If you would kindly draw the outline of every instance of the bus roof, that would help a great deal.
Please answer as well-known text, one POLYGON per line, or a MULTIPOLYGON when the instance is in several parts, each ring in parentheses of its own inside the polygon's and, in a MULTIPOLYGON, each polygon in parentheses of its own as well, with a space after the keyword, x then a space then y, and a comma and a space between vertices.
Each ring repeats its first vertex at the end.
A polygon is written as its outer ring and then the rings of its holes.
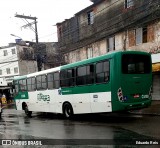
POLYGON ((118 54, 125 53, 130 53, 135 54, 133 53, 137 54, 136 53, 146 54, 144 53, 149 54, 147 52, 137 51, 131 50, 133 51, 113 51, 109 52, 106 54, 96 57, 88 59, 87 59, 73 63, 62 66, 61 69, 65 69, 74 67, 87 64, 101 60, 105 60, 107 57, 108 59, 113 57, 114 56, 118 54))
POLYGON ((18 80, 23 79, 30 77, 32 77, 45 74, 58 71, 69 68, 76 67, 78 66, 87 64, 101 60, 105 60, 106 58, 109 59, 118 54, 126 53, 137 54, 137 53, 142 54, 147 54, 145 55, 149 54, 149 53, 141 51, 137 51, 133 50, 131 51, 113 51, 109 52, 106 54, 96 57, 88 59, 87 59, 73 63, 65 65, 58 67, 45 70, 33 73, 27 75, 19 76, 14 77, 14 80, 18 80))
POLYGON ((96 57, 91 58, 80 61, 73 63, 62 66, 63 67, 60 69, 65 69, 74 67, 87 64, 101 60, 103 60, 107 58, 105 57, 110 58, 112 58, 114 54, 118 53, 119 52, 111 52, 107 53, 107 54, 96 57))
POLYGON ((58 71, 60 70, 60 67, 55 67, 57 68, 53 68, 41 71, 33 73, 27 75, 19 76, 14 77, 14 80, 18 80, 27 78, 36 76, 45 74, 58 71))
POLYGON ((48 73, 55 72, 60 70, 60 67, 55 67, 57 68, 53 68, 41 71, 33 73, 27 75, 27 77, 31 77, 39 75, 47 74, 48 73))
POLYGON ((16 76, 15 75, 14 80, 18 80, 27 78, 27 75, 22 75, 24 76, 16 76))

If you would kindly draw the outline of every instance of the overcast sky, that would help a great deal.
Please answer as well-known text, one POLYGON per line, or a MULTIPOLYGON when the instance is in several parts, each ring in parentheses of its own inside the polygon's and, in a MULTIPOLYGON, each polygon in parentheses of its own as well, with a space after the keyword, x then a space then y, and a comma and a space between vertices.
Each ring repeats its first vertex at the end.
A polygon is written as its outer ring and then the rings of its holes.
MULTIPOLYGON (((88 0, 1 0, 0 7, 0 20, 1 18, 0 25, 0 46, 4 46, 11 42, 15 42, 16 37, 9 35, 13 34, 20 37, 24 40, 35 41, 35 34, 31 29, 27 28, 26 29, 22 28, 20 27, 27 24, 26 23, 23 19, 15 17, 15 14, 23 15, 28 16, 37 17, 38 24, 38 33, 39 41, 46 42, 52 42, 57 41, 56 34, 56 26, 54 26, 56 23, 64 21, 64 20, 72 17, 76 13, 92 4, 93 3, 88 0)), ((28 20, 29 22, 33 22, 32 20, 28 20)))

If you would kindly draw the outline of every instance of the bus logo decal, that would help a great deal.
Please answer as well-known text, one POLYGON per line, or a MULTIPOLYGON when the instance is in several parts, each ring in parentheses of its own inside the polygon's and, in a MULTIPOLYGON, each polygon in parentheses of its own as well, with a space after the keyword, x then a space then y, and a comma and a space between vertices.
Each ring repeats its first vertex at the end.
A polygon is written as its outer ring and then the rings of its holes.
POLYGON ((25 94, 22 94, 21 97, 24 98, 25 98, 25 94))
POLYGON ((37 94, 37 100, 40 101, 50 101, 50 96, 48 95, 43 95, 42 93, 38 93, 40 94, 37 94))

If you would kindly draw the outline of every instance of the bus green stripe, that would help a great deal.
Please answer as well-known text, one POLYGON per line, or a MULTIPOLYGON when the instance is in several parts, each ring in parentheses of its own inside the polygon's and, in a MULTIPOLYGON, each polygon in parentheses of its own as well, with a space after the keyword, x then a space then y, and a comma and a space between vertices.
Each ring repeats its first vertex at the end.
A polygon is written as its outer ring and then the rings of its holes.
POLYGON ((16 99, 29 99, 28 91, 22 92, 20 91, 15 98, 16 99))
POLYGON ((61 89, 62 93, 62 95, 77 94, 92 93, 102 92, 106 92, 111 91, 111 87, 110 83, 106 83, 102 84, 98 84, 83 86, 79 86, 73 87, 63 88, 61 89))

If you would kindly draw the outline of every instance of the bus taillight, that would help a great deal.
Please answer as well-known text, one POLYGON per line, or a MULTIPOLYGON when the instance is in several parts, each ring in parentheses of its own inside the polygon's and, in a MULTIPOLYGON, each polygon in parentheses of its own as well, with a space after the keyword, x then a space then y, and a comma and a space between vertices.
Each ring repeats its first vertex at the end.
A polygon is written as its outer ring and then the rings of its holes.
POLYGON ((153 92, 152 87, 151 85, 149 92, 149 96, 151 99, 152 95, 152 90, 153 92))
POLYGON ((120 87, 117 92, 118 98, 120 102, 121 100, 121 102, 125 100, 123 100, 123 96, 122 89, 120 87))
POLYGON ((127 96, 123 96, 123 93, 121 88, 119 88, 117 92, 118 98, 120 102, 122 102, 127 101, 128 97, 127 96))

